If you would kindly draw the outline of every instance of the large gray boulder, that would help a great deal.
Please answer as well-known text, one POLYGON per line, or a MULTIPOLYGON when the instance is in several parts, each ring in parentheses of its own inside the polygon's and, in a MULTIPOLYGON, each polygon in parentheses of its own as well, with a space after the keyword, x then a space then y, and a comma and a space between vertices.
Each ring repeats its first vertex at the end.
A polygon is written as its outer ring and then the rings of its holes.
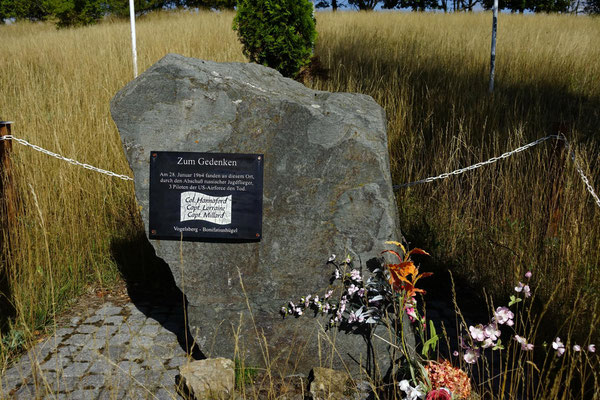
MULTIPOLYGON (((364 262, 378 255, 385 240, 398 240, 400 235, 390 173, 384 110, 367 95, 314 91, 263 66, 243 63, 218 63, 169 54, 123 88, 111 101, 111 114, 119 129, 126 155, 135 177, 135 192, 148 235, 149 201, 149 151, 172 151, 264 154, 263 228, 261 241, 236 243, 151 240, 157 255, 169 265, 175 281, 188 298, 188 321, 195 340, 206 355, 244 358, 247 365, 273 364, 290 367, 285 371, 307 373, 314 365, 358 370, 358 363, 366 364, 366 347, 361 337, 329 331, 326 336, 319 324, 327 321, 309 316, 282 319, 278 312, 288 301, 327 289, 332 268, 325 263, 331 253, 352 255, 364 262), (331 350, 331 341, 335 341, 336 352, 331 350)), ((377 358, 386 359, 385 349, 378 345, 377 358)))

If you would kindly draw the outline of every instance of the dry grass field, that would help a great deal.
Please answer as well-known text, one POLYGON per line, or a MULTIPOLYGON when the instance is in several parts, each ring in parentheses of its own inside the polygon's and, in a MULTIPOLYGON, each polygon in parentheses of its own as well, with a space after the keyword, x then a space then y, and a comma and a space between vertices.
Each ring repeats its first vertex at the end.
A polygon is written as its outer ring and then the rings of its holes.
MULTIPOLYGON (((310 85, 323 90, 359 92, 371 95, 386 109, 394 183, 401 184, 483 161, 543 136, 562 132, 568 137, 595 189, 600 188, 600 25, 596 18, 540 15, 500 15, 495 94, 487 94, 491 18, 489 14, 371 13, 317 13, 318 41, 315 53, 329 70, 329 79, 315 79, 310 85)), ((524 271, 533 270, 538 304, 550 303, 549 335, 598 339, 598 332, 590 323, 596 319, 600 285, 600 210, 586 191, 569 157, 555 141, 549 141, 495 164, 457 177, 398 190, 397 197, 403 231, 411 245, 427 249, 433 256, 429 268, 441 273, 449 268, 466 283, 462 295, 471 296, 485 290, 499 302, 505 301, 524 271)), ((19 332, 25 339, 52 323, 52 316, 67 305, 67 301, 91 286, 111 286, 122 274, 114 259, 120 243, 143 232, 134 200, 133 184, 70 165, 14 143, 13 163, 19 198, 17 227, 3 243, 2 276, 7 279, 6 302, 0 322, 4 339, 19 332)), ((130 175, 115 126, 109 114, 109 99, 133 77, 128 22, 116 21, 85 28, 57 30, 49 23, 0 26, 0 117, 14 121, 13 134, 62 155, 115 172, 130 175)), ((218 61, 245 61, 232 26, 233 13, 160 13, 138 19, 138 63, 141 72, 169 52, 218 61)), ((11 352, 4 340, 3 356, 11 352)))

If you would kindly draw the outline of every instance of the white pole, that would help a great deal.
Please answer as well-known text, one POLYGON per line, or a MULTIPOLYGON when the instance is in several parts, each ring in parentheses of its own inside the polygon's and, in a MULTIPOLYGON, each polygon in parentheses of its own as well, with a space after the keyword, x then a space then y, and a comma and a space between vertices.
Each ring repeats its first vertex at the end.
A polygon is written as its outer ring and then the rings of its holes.
POLYGON ((133 60, 134 78, 137 78, 138 74, 137 63, 136 36, 135 21, 135 17, 134 0, 129 0, 129 1, 131 28, 132 48, 133 60))
POLYGON ((493 11, 493 19, 492 34, 491 51, 490 70, 489 89, 489 93, 493 93, 494 87, 495 64, 496 50, 496 39, 497 29, 498 7, 498 0, 494 0, 493 11))

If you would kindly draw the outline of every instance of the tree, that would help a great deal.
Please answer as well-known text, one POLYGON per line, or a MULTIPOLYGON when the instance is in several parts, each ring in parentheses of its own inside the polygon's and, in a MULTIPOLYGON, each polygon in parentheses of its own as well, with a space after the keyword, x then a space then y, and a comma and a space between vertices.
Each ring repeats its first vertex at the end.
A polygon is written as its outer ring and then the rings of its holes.
POLYGON ((24 19, 32 21, 37 21, 46 20, 53 12, 53 5, 51 0, 0 0, 0 22, 4 21, 4 19, 13 18, 19 20, 24 19))
POLYGON ((587 13, 596 15, 600 15, 600 0, 588 0, 584 10, 587 13))
POLYGON ((285 76, 290 77, 295 76, 301 67, 308 64, 312 53, 317 34, 315 28, 312 3, 308 0, 240 0, 237 7, 237 11, 232 28, 237 31, 240 40, 243 46, 243 52, 250 60, 276 69, 285 76))
POLYGON ((415 11, 424 11, 428 9, 445 9, 441 4, 438 4, 438 0, 384 0, 383 4, 383 8, 389 8, 387 9, 398 8, 400 9, 405 8, 409 8, 415 11))
POLYGON ((105 10, 100 0, 58 0, 56 4, 55 3, 54 13, 58 20, 56 26, 60 28, 74 26, 81 26, 93 24, 102 18, 105 13, 105 10))

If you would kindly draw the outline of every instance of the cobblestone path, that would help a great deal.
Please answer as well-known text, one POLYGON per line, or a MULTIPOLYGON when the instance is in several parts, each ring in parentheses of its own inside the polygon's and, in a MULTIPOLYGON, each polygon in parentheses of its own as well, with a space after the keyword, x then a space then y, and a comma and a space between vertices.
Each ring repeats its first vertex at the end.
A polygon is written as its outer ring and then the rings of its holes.
POLYGON ((186 362, 186 353, 180 343, 185 343, 183 307, 175 304, 158 306, 148 303, 117 302, 109 300, 83 314, 63 321, 54 334, 38 343, 0 376, 0 399, 179 399, 175 389, 175 380, 179 366, 186 362))

